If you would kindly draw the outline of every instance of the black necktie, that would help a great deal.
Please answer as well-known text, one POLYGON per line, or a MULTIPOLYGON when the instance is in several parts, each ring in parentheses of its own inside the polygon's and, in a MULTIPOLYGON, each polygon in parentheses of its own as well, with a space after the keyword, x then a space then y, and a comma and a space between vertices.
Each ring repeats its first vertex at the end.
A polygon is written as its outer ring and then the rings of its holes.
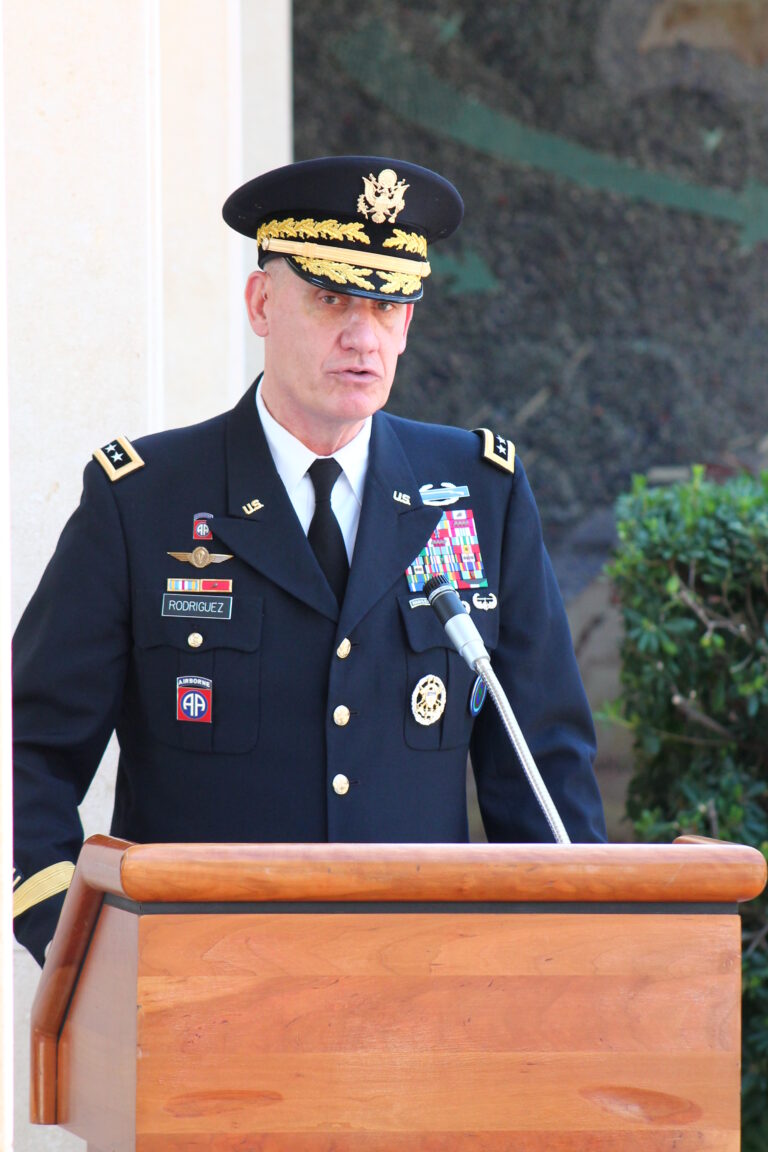
POLYGON ((307 471, 315 488, 316 506, 308 531, 308 540, 327 579, 340 604, 343 598, 348 576, 349 565, 342 532, 331 506, 331 491, 342 469, 335 458, 317 458, 307 471))

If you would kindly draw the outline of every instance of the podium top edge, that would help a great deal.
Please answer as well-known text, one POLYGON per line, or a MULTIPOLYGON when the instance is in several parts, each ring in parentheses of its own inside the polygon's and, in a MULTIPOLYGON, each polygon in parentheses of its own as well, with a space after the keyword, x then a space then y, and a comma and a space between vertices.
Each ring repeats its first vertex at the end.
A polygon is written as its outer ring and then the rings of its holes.
POLYGON ((209 844, 134 844, 97 835, 85 843, 78 866, 87 885, 137 902, 354 901, 405 901, 658 902, 737 903, 756 898, 766 885, 766 860, 757 849, 725 842, 684 839, 672 845, 626 844, 369 844, 311 843, 209 844))

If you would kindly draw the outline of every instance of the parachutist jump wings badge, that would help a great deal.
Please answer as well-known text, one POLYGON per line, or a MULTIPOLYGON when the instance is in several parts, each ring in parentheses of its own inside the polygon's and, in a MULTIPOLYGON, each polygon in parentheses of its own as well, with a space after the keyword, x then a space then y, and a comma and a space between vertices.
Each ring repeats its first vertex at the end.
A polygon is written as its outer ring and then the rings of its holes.
POLYGON ((189 563, 198 568, 204 568, 213 563, 220 563, 233 558, 233 554, 221 554, 211 553, 203 546, 198 546, 192 552, 168 551, 168 555, 182 562, 189 563))

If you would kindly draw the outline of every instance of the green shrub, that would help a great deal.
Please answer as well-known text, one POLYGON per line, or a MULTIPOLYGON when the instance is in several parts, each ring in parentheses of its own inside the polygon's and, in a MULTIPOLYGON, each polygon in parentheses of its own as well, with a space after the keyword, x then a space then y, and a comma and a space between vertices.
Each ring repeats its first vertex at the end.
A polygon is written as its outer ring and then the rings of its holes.
MULTIPOLYGON (((633 729, 636 760, 626 808, 639 840, 666 841, 681 833, 690 832, 752 845, 768 856, 768 472, 758 480, 745 475, 720 484, 708 482, 698 467, 690 483, 652 489, 639 477, 617 504, 619 546, 608 572, 614 582, 623 615, 624 635, 621 651, 621 697, 615 713, 633 729)), ((768 895, 743 906, 743 1081, 742 1112, 744 1152, 764 1152, 768 1146, 768 895)))

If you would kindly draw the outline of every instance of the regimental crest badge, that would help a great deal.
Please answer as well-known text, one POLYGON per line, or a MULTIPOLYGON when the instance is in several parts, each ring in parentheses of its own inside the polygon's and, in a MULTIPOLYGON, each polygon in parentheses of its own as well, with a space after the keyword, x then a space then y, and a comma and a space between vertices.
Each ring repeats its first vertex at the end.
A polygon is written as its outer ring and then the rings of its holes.
POLYGON ((488 587, 472 509, 444 511, 426 546, 406 570, 406 576, 410 592, 417 593, 423 591, 425 583, 434 576, 444 575, 457 590, 488 587))
POLYGON ((207 521, 213 519, 213 515, 205 512, 201 512, 194 515, 193 524, 193 537, 196 542, 211 540, 213 535, 212 530, 207 521))
POLYGON ((391 169, 383 169, 376 178, 373 173, 363 177, 364 191, 358 198, 357 211, 376 224, 394 223, 398 215, 405 207, 404 194, 409 186, 391 169))

